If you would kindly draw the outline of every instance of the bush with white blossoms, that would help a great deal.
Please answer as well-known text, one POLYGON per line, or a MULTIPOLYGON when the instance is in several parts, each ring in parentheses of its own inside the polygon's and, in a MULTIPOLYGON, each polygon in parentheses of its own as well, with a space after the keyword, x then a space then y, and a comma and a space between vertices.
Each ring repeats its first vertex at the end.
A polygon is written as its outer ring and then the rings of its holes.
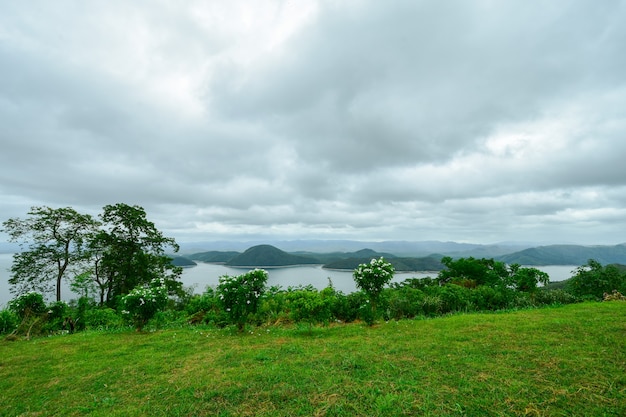
POLYGON ((156 313, 165 309, 168 301, 168 291, 164 279, 153 279, 148 286, 142 286, 134 288, 133 290, 122 298, 123 314, 127 314, 133 322, 139 332, 145 325, 156 313))
POLYGON ((373 314, 375 313, 377 304, 381 293, 385 285, 391 281, 395 272, 394 266, 382 257, 378 259, 372 259, 369 263, 361 264, 353 271, 353 277, 357 288, 363 291, 368 296, 373 314))
POLYGON ((255 269, 241 275, 233 277, 226 275, 219 278, 219 283, 216 289, 219 300, 227 314, 230 316, 232 321, 237 324, 239 331, 243 331, 246 322, 249 315, 256 313, 259 305, 259 300, 265 289, 268 277, 267 271, 260 269, 255 269))

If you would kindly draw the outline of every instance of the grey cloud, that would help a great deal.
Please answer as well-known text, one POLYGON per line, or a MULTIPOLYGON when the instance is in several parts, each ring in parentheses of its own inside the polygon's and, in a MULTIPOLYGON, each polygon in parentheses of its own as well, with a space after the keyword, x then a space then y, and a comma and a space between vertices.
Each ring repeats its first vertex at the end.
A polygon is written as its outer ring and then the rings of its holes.
POLYGON ((344 237, 369 239, 532 240, 534 236, 619 240, 617 230, 626 223, 622 209, 626 172, 623 167, 626 93, 622 47, 625 36, 623 2, 558 1, 540 5, 528 2, 402 1, 392 3, 320 1, 314 14, 286 36, 277 29, 288 3, 255 5, 235 2, 193 3, 185 7, 166 1, 151 3, 112 2, 105 6, 39 2, 39 8, 14 3, 0 6, 0 142, 0 209, 6 217, 23 216, 30 205, 76 206, 95 213, 103 205, 121 201, 143 205, 159 224, 181 235, 259 236, 266 235, 344 237))

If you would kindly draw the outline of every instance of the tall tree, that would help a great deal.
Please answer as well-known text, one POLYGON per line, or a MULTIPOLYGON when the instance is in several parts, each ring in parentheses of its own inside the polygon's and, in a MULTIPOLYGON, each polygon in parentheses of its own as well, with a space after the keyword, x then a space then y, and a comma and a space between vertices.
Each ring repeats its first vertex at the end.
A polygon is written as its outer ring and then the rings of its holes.
POLYGON ((182 273, 182 268, 173 266, 170 258, 165 252, 168 247, 174 252, 178 251, 179 247, 173 238, 165 237, 146 216, 145 210, 141 207, 120 203, 105 206, 100 217, 105 227, 95 238, 92 245, 93 253, 98 262, 95 277, 96 282, 101 290, 101 301, 111 304, 118 297, 127 294, 134 288, 141 285, 146 285, 154 279, 164 279, 169 289, 174 290, 179 289, 181 284, 178 279, 182 273))
POLYGON ((99 224, 92 216, 78 213, 70 207, 56 209, 45 207, 31 207, 27 219, 13 218, 3 222, 3 231, 8 233, 10 242, 18 242, 22 251, 14 255, 11 270, 12 275, 8 282, 12 285, 11 292, 20 295, 30 291, 36 291, 44 293, 52 291, 56 288, 56 300, 61 301, 61 287, 62 281, 71 271, 77 272, 87 258, 86 244, 96 231, 99 224))

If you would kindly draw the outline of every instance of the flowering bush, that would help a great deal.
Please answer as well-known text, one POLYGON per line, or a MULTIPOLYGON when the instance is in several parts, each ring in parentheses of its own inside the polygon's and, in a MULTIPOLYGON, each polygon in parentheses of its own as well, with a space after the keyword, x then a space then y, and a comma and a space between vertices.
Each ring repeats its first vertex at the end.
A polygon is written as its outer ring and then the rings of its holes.
POLYGON ((122 298, 123 313, 130 317, 138 331, 142 330, 144 326, 157 312, 162 310, 166 307, 168 299, 168 292, 164 279, 153 279, 148 286, 136 287, 132 291, 122 298))
POLYGON ((246 322, 249 315, 253 314, 258 310, 259 300, 264 291, 268 276, 267 271, 260 269, 255 269, 244 274, 233 277, 226 275, 219 278, 219 283, 216 289, 220 301, 224 309, 231 318, 231 320, 237 324, 239 331, 243 331, 246 322))
POLYGON ((356 286, 364 292, 369 297, 372 313, 376 313, 376 307, 382 291, 385 285, 389 283, 393 277, 395 270, 392 264, 386 261, 382 257, 378 259, 372 259, 369 263, 361 264, 354 270, 353 275, 356 286))

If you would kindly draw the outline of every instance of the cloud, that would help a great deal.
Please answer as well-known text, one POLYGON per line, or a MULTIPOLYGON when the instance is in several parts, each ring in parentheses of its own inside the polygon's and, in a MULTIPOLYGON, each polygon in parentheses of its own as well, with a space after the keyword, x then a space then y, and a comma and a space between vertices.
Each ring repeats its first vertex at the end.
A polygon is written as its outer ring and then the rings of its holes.
POLYGON ((174 2, 109 2, 105 5, 39 2, 37 6, 13 3, 0 6, 0 129, 0 210, 6 218, 25 215, 31 205, 70 206, 96 214, 103 205, 119 202, 142 205, 158 224, 181 239, 204 240, 253 236, 482 241, 529 240, 619 242, 626 217, 622 208, 626 174, 623 167, 626 95, 623 49, 625 8, 619 0, 592 4, 580 1, 559 1, 543 4, 483 1, 469 2, 398 1, 392 4, 370 1, 267 2, 188 2, 184 7, 174 2))

